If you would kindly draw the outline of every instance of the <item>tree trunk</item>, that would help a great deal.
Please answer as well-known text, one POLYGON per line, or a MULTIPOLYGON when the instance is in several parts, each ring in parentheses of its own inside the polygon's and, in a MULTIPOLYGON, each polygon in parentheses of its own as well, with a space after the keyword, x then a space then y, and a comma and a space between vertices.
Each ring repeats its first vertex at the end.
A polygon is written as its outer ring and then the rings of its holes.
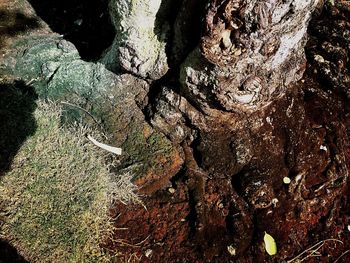
MULTIPOLYGON (((322 0, 212 0, 207 2, 198 0, 109 0, 109 11, 116 34, 113 43, 101 56, 99 63, 85 62, 77 56, 75 48, 52 32, 46 33, 52 46, 40 48, 36 33, 31 33, 24 44, 17 39, 8 44, 2 68, 5 74, 28 81, 36 79, 33 84, 40 96, 71 101, 88 109, 105 122, 112 142, 126 150, 115 169, 134 172, 134 182, 143 194, 147 212, 140 206, 126 207, 119 203, 111 211, 119 216, 115 225, 129 228, 127 232, 115 232, 116 239, 125 239, 138 246, 125 248, 116 243, 108 244, 109 248, 140 256, 143 262, 276 262, 300 260, 311 253, 290 260, 315 242, 329 238, 343 239, 350 218, 341 211, 349 208, 348 201, 349 131, 350 65, 348 61, 350 42, 349 4, 345 1, 325 5, 322 0), (277 244, 278 252, 273 258, 265 252, 262 243, 265 231, 273 236, 277 244), (28 63, 35 60, 38 66, 29 67, 28 63), (86 72, 92 79, 86 80, 86 72)), ((349 243, 333 251, 331 242, 323 245, 322 250, 336 261, 349 243)))

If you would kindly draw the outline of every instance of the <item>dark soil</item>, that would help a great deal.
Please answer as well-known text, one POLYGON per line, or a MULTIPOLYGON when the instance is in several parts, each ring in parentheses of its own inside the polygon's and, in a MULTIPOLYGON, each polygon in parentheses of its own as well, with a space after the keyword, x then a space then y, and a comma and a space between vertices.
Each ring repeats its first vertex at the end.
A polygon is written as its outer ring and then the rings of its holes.
MULTIPOLYGON (((141 258, 141 262, 184 262, 281 262, 281 257, 291 259, 314 244, 325 239, 333 238, 344 242, 328 241, 318 251, 320 256, 307 258, 304 262, 333 262, 350 248, 349 232, 348 228, 350 215, 349 192, 344 178, 348 178, 348 168, 350 157, 350 147, 348 139, 350 129, 348 117, 349 111, 346 99, 336 94, 329 95, 320 84, 306 77, 303 84, 294 88, 289 94, 267 110, 274 126, 268 124, 256 134, 251 134, 254 152, 251 162, 236 174, 229 178, 214 171, 206 175, 205 184, 196 178, 194 168, 190 167, 175 179, 171 188, 159 191, 155 194, 144 199, 147 211, 139 205, 134 207, 119 205, 113 209, 112 213, 117 219, 115 223, 119 229, 115 235, 120 241, 110 245, 119 251, 121 250, 134 259, 141 258), (264 250, 262 241, 265 230, 273 236, 278 244, 279 253, 274 257, 269 257, 264 250), (282 183, 283 176, 287 176, 296 181, 300 173, 307 173, 302 182, 286 185, 282 183), (231 244, 236 250, 236 256, 232 257, 227 250, 231 244), (276 205, 269 203, 274 198, 279 199, 276 205), (346 163, 340 164, 337 155, 341 155, 341 160, 346 163), (327 151, 320 149, 321 145, 327 147, 327 151), (294 105, 290 108, 290 103, 294 98, 294 105), (290 109, 290 118, 285 117, 290 109), (273 141, 267 139, 273 134, 273 141), (199 189, 203 189, 203 193, 198 193, 199 189), (146 257, 152 251, 151 256, 146 257)), ((338 262, 350 262, 350 253, 342 257, 338 262)), ((211 158, 207 165, 213 167, 216 160, 211 158)), ((303 255, 300 259, 306 257, 311 253, 303 255)))
MULTIPOLYGON (((36 122, 33 114, 36 107, 36 101, 37 97, 32 87, 31 87, 20 81, 14 83, 4 83, 0 84, 0 179, 10 167, 13 159, 20 148, 27 138, 35 132, 36 128, 36 122)), ((0 239, 0 263, 23 263, 27 262, 18 254, 16 249, 0 239)), ((0 201, 0 211, 2 205, 0 201)), ((1 223, 1 214, 0 216, 0 225, 1 223)))

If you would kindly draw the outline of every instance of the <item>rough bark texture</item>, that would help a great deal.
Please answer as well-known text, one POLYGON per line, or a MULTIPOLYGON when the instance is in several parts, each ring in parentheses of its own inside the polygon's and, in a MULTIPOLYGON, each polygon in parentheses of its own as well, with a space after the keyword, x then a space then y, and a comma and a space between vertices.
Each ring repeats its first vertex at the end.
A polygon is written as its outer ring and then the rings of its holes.
POLYGON ((226 1, 211 1, 206 10, 205 21, 201 42, 197 50, 187 59, 182 67, 182 85, 192 99, 199 103, 202 108, 210 107, 227 111, 246 111, 250 109, 255 110, 267 105, 274 99, 284 94, 288 85, 301 79, 305 66, 305 57, 303 48, 306 42, 306 31, 312 12, 318 1, 314 0, 300 1, 296 0, 282 1, 278 0, 264 1, 253 1, 230 0, 226 1))
POLYGON ((316 0, 212 0, 205 3, 199 0, 172 1, 168 0, 110 0, 110 12, 116 35, 113 44, 103 55, 100 63, 89 63, 81 60, 77 51, 72 44, 53 33, 45 25, 40 31, 11 37, 3 43, 7 50, 0 68, 9 77, 30 82, 41 96, 72 102, 85 108, 105 121, 105 125, 112 134, 111 141, 126 150, 116 169, 130 170, 135 173, 134 181, 141 189, 146 207, 117 205, 111 209, 111 214, 116 216, 115 226, 129 230, 116 230, 115 238, 138 246, 123 246, 116 241, 105 245, 110 248, 140 257, 142 262, 287 262, 306 248, 325 238, 336 238, 345 241, 342 245, 329 244, 319 249, 329 257, 322 260, 335 260, 347 249, 346 228, 349 223, 348 185, 350 113, 349 105, 350 93, 349 61, 350 43, 349 4, 343 0, 329 5, 322 11, 323 2, 316 0), (267 255, 261 243, 265 230, 277 240, 278 254, 273 257, 267 255), (304 48, 308 39, 307 29, 315 7, 320 8, 309 29, 310 39, 305 52, 304 48), (291 184, 283 184, 283 177, 291 178, 291 184))
POLYGON ((116 36, 113 45, 104 57, 102 61, 107 67, 113 71, 124 70, 143 78, 159 79, 168 71, 167 58, 165 52, 165 40, 169 25, 160 23, 165 21, 157 21, 157 14, 162 4, 162 0, 154 0, 150 1, 138 0, 137 1, 131 0, 112 0, 109 4, 112 21, 116 30, 116 36))
MULTIPOLYGON (((198 260, 208 262, 278 262, 289 260, 313 243, 330 237, 346 240, 346 228, 349 217, 341 211, 348 211, 347 194, 349 155, 348 97, 349 89, 348 60, 349 46, 348 23, 343 15, 349 11, 347 3, 337 3, 337 7, 329 5, 319 20, 315 19, 310 30, 312 36, 307 51, 311 64, 307 65, 304 50, 307 38, 306 30, 312 11, 318 5, 317 1, 221 1, 212 1, 204 10, 205 23, 201 39, 182 64, 179 78, 181 87, 175 82, 163 83, 151 107, 151 123, 165 134, 176 144, 180 144, 184 155, 184 170, 171 180, 172 186, 166 190, 161 190, 147 199, 148 212, 137 209, 123 212, 117 224, 136 229, 132 230, 133 242, 138 243, 152 233, 139 252, 143 259, 159 263, 164 257, 173 261, 194 262, 198 260), (268 257, 261 242, 265 231, 271 233, 278 242, 278 254, 274 257, 268 257), (283 183, 284 176, 291 179, 289 186, 283 183), (321 84, 312 80, 316 75, 321 80, 321 84), (308 67, 308 74, 299 82, 303 74, 308 67)), ((321 249, 327 255, 323 260, 336 260, 347 247, 348 243, 342 245, 330 244, 321 249)), ((178 43, 186 43, 186 31, 178 43)), ((182 8, 178 17, 187 17, 182 8)), ((195 23, 189 23, 189 27, 196 28, 195 23)), ((123 238, 130 236, 118 232, 123 238)), ((190 1, 184 1, 183 5, 188 6, 190 1)), ((192 5, 200 6, 195 0, 192 5)), ((176 27, 184 26, 177 22, 176 27)))

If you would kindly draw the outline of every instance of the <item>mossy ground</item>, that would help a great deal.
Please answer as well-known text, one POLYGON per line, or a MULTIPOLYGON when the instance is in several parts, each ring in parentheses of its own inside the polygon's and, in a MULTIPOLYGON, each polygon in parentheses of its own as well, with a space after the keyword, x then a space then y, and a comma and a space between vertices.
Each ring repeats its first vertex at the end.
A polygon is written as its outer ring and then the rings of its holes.
POLYGON ((0 180, 0 236, 11 243, 31 262, 109 262, 113 257, 101 248, 101 244, 109 239, 114 228, 111 219, 107 216, 112 199, 118 199, 124 202, 136 201, 137 197, 133 192, 133 186, 125 180, 112 179, 109 168, 106 164, 105 153, 91 144, 85 137, 85 133, 93 133, 97 139, 99 135, 81 125, 71 125, 65 128, 61 124, 61 108, 53 103, 45 103, 39 100, 33 115, 36 122, 36 130, 22 145, 13 159, 8 171, 0 180))
POLYGON ((126 153, 129 157, 125 163, 128 165, 137 164, 143 164, 137 166, 132 170, 136 177, 132 178, 135 180, 137 176, 144 175, 150 169, 158 172, 163 173, 164 167, 163 168, 164 163, 163 159, 171 158, 174 151, 171 143, 165 137, 165 136, 157 132, 153 132, 149 134, 147 127, 141 128, 143 127, 133 127, 128 135, 128 138, 122 146, 126 153))

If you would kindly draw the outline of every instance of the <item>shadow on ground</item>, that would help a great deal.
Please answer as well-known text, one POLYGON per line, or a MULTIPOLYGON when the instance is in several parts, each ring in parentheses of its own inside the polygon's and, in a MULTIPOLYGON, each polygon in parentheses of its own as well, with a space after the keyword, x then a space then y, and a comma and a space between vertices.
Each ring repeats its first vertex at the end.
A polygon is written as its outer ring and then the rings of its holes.
POLYGON ((104 50, 109 47, 112 43, 115 35, 114 30, 109 18, 108 7, 108 0, 64 0, 60 1, 52 0, 29 0, 30 3, 35 10, 38 16, 46 22, 53 31, 63 35, 65 39, 73 43, 77 48, 82 58, 86 60, 95 60, 99 58, 104 50))
MULTIPOLYGON (((19 81, 12 83, 4 83, 0 84, 0 180, 10 168, 13 159, 23 143, 35 132, 37 125, 33 114, 36 107, 36 102, 37 96, 32 87, 27 86, 24 82, 19 81)), ((18 255, 17 250, 4 241, 0 240, 0 263, 22 263, 26 262, 22 257, 18 255)), ((1 225, 1 217, 0 219, 0 227, 1 225)))
POLYGON ((20 34, 40 27, 39 21, 34 17, 29 17, 25 15, 21 12, 19 11, 11 12, 3 10, 0 10, 0 50, 4 45, 7 38, 13 37, 20 34))
POLYGON ((29 263, 22 258, 17 252, 17 250, 6 242, 0 240, 0 263, 29 263))

